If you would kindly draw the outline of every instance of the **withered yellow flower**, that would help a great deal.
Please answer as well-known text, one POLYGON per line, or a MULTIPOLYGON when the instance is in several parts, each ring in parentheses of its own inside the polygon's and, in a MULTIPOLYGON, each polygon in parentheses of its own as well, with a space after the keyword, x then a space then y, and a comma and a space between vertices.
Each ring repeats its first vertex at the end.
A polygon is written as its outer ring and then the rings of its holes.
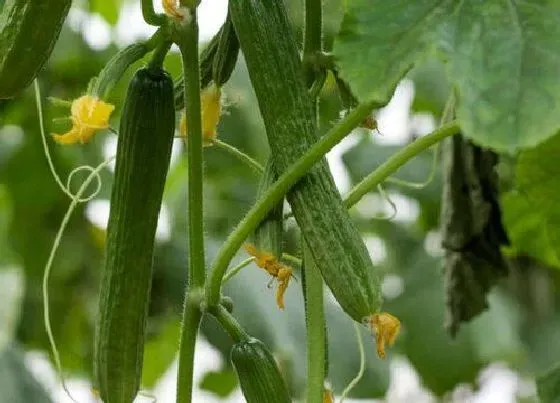
POLYGON ((248 254, 255 257, 255 264, 259 267, 265 270, 278 281, 278 286, 276 296, 276 302, 280 310, 285 309, 284 299, 284 295, 287 289, 291 277, 293 276, 291 268, 281 263, 272 253, 264 251, 260 251, 253 245, 248 243, 244 245, 244 247, 248 254))
POLYGON ((371 330, 375 333, 378 356, 382 359, 386 358, 385 349, 386 344, 389 348, 393 344, 400 331, 400 321, 394 316, 385 312, 371 315, 367 320, 371 330))
MULTIPOLYGON (((211 146, 216 138, 216 132, 222 111, 221 96, 221 90, 214 85, 211 85, 201 90, 201 121, 203 141, 203 146, 211 146)), ((181 136, 188 136, 188 129, 186 117, 183 113, 180 125, 180 130, 181 136)))
POLYGON ((172 18, 178 20, 182 20, 184 17, 184 12, 178 8, 176 0, 162 0, 162 5, 165 13, 172 18))
POLYGON ((332 391, 328 389, 324 389, 323 398, 323 403, 334 403, 334 397, 332 391))
POLYGON ((61 134, 53 134, 54 140, 61 144, 65 144, 84 143, 90 140, 96 131, 109 127, 109 118, 114 108, 114 106, 90 95, 85 95, 72 102, 71 109, 72 128, 67 133, 61 134))

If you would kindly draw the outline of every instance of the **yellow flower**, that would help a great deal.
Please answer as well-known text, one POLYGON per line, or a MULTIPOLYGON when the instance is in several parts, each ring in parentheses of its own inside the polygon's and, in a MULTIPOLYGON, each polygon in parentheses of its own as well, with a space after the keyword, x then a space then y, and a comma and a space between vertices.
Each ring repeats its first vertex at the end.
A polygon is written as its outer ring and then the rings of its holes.
POLYGON ((99 99, 89 95, 85 95, 72 102, 71 109, 71 119, 73 124, 71 129, 67 133, 61 134, 53 134, 54 140, 61 144, 73 144, 78 142, 83 143, 87 142, 94 135, 97 130, 106 129, 109 125, 109 119, 110 115, 114 109, 113 105, 106 103, 99 99))
POLYGON ((368 323, 371 329, 375 334, 376 338, 377 352, 378 356, 382 359, 386 358, 385 349, 385 345, 392 346, 400 330, 400 321, 394 316, 385 312, 374 314, 367 318, 368 323))
POLYGON ((167 15, 174 19, 178 20, 182 20, 184 17, 184 12, 177 7, 177 3, 176 0, 162 0, 162 5, 164 10, 167 15))
MULTIPOLYGON (((201 121, 203 140, 203 146, 211 146, 217 137, 216 130, 222 112, 221 107, 221 92, 219 88, 214 85, 204 88, 201 92, 201 121)), ((181 136, 188 136, 188 130, 186 116, 183 114, 180 125, 180 130, 181 136)))
POLYGON ((248 254, 255 257, 255 264, 259 267, 265 270, 278 281, 278 286, 276 296, 276 302, 280 310, 285 309, 284 299, 284 295, 287 289, 291 277, 293 276, 291 268, 281 263, 272 253, 258 250, 254 245, 248 243, 244 245, 244 247, 248 254))
POLYGON ((324 389, 323 398, 323 403, 334 403, 334 397, 332 391, 328 389, 324 389))

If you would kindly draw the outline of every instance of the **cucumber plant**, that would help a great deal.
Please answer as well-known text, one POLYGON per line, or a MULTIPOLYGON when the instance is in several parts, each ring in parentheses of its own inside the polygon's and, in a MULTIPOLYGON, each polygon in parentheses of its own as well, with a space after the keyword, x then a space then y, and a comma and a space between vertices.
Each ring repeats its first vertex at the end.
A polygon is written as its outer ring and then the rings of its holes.
MULTIPOLYGON (((141 67, 131 79, 121 115, 106 246, 106 259, 101 282, 95 341, 94 372, 101 399, 110 403, 131 403, 140 391, 157 216, 161 206, 176 125, 175 110, 182 110, 187 160, 188 266, 179 347, 177 402, 192 402, 195 343, 203 317, 212 316, 234 341, 229 355, 247 402, 288 402, 295 398, 269 347, 246 332, 236 319, 235 301, 224 294, 223 284, 251 261, 278 280, 277 305, 283 310, 285 292, 300 266, 307 337, 306 402, 319 403, 332 397, 326 383, 333 357, 329 357, 323 283, 327 286, 345 316, 368 329, 375 336, 377 357, 384 360, 402 325, 397 317, 382 310, 382 272, 374 263, 349 208, 387 180, 417 188, 424 187, 390 177, 415 156, 443 140, 470 143, 450 164, 446 147, 443 225, 448 267, 458 255, 462 259, 448 275, 448 291, 453 333, 458 330, 459 322, 469 320, 486 306, 486 295, 493 283, 477 277, 497 278, 506 274, 506 261, 499 247, 509 239, 501 223, 496 172, 498 153, 483 148, 507 149, 502 133, 494 128, 489 117, 472 104, 471 95, 479 89, 466 90, 462 60, 466 50, 477 46, 460 23, 461 13, 477 15, 479 11, 465 4, 410 5, 408 13, 401 13, 406 2, 398 0, 393 7, 374 0, 379 9, 370 12, 367 0, 349 2, 332 54, 323 49, 322 0, 306 0, 302 53, 283 1, 253 0, 230 0, 224 25, 199 55, 198 0, 162 0, 166 14, 156 14, 151 0, 141 0, 144 21, 159 28, 148 42, 131 44, 110 61, 97 79, 93 80, 87 94, 104 100, 129 66, 153 51, 148 67, 141 67), (371 172, 343 198, 336 186, 324 155, 358 127, 370 129, 377 127, 372 111, 385 105, 402 77, 443 28, 431 31, 419 28, 411 16, 438 26, 438 16, 457 29, 442 39, 452 75, 459 89, 457 108, 451 106, 439 127, 405 146, 371 172), (220 248, 211 264, 207 265, 204 217, 204 146, 217 144, 216 131, 222 109, 220 92, 235 71, 238 55, 242 53, 265 129, 263 136, 270 150, 265 167, 232 146, 224 147, 262 174, 256 201, 220 248), (318 98, 325 83, 338 92, 345 108, 340 119, 323 135, 318 122, 318 98), (287 254, 283 243, 285 232, 284 200, 288 202, 301 238, 301 259, 287 254), (183 72, 175 80, 161 67, 173 42, 180 49, 183 72), (371 62, 384 82, 373 76, 371 85, 357 65, 364 60, 371 62), (231 261, 244 245, 251 258, 227 272, 231 261), (497 138, 485 138, 475 129, 495 130, 497 138), (408 51, 391 55, 393 43, 408 51), (474 307, 464 295, 475 295, 478 305, 474 307), (461 242, 449 241, 456 234, 468 237, 461 242), (475 269, 479 261, 485 261, 484 274, 475 269), (481 155, 492 155, 491 163, 483 164, 481 155), (374 44, 375 58, 367 50, 370 42, 374 44), (379 8, 391 23, 385 26, 379 8), (475 146, 461 136, 481 142, 475 146), (380 43, 378 36, 393 40, 380 43)), ((34 78, 54 44, 70 2, 60 1, 47 10, 44 2, 7 1, 0 21, 7 21, 0 35, 0 97, 13 96, 34 78), (23 41, 21 35, 43 11, 48 18, 39 22, 48 35, 23 41), (7 78, 17 62, 24 64, 15 81, 7 78)), ((560 128, 560 118, 538 123, 519 117, 530 130, 560 128)), ((510 147, 535 143, 541 134, 511 141, 510 147)), ((474 63, 473 72, 479 74, 485 63, 474 63)), ((542 65, 555 65, 559 59, 556 55, 542 65)))

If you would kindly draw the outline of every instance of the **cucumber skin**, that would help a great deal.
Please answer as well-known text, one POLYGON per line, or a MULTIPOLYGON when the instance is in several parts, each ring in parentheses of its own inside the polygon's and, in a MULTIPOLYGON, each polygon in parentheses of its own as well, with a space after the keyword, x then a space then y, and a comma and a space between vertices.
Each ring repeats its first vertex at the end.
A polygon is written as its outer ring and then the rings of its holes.
POLYGON ((272 355, 268 349, 262 342, 257 339, 251 338, 251 339, 237 343, 232 347, 231 354, 231 360, 238 375, 240 386, 247 403, 291 403, 291 401, 286 384, 280 372, 272 355))
MULTIPOLYGON (((303 71, 297 48, 282 1, 254 0, 229 1, 229 9, 248 69, 250 78, 258 100, 259 108, 264 121, 274 163, 279 174, 284 171, 293 163, 317 140, 313 102, 309 96, 303 77, 303 71)), ((296 220, 326 283, 345 312, 358 322, 380 309, 381 297, 379 275, 373 265, 359 232, 343 204, 326 163, 324 159, 298 182, 287 195, 296 220)))
POLYGON ((156 71, 141 68, 134 76, 128 88, 120 125, 114 183, 111 196, 111 207, 107 235, 107 248, 104 272, 102 277, 95 354, 95 371, 102 399, 107 403, 131 403, 137 394, 141 377, 145 327, 151 286, 153 251, 156 227, 170 158, 175 126, 173 83, 169 75, 162 70, 156 71))
POLYGON ((72 0, 6 0, 0 18, 0 99, 12 98, 29 85, 48 59, 57 40, 63 24, 71 5, 72 0))

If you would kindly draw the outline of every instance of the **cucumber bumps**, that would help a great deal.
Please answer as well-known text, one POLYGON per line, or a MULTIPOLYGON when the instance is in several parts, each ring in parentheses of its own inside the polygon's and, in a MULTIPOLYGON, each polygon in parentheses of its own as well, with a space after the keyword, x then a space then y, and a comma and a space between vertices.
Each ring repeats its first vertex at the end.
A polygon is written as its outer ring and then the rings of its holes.
POLYGON ((11 98, 30 84, 49 57, 57 40, 64 21, 71 5, 71 0, 6 0, 0 16, 0 99, 11 98))
MULTIPOLYGON (((279 174, 284 171, 310 148, 317 139, 313 104, 304 82, 301 63, 296 45, 282 1, 254 0, 229 1, 229 10, 247 65, 251 81, 254 88, 265 125, 274 165, 279 174)), ((297 222, 325 281, 342 307, 354 320, 361 322, 377 312, 381 302, 379 278, 359 233, 349 216, 332 179, 327 165, 324 160, 294 186, 287 196, 297 222)))
POLYGON ((96 331, 95 370, 101 397, 105 403, 131 403, 137 394, 141 377, 145 328, 151 284, 154 239, 170 157, 175 125, 173 83, 169 75, 159 68, 148 68, 137 71, 129 86, 121 118, 117 152, 115 175, 111 198, 111 207, 107 235, 106 261, 101 286, 98 323, 96 331))

